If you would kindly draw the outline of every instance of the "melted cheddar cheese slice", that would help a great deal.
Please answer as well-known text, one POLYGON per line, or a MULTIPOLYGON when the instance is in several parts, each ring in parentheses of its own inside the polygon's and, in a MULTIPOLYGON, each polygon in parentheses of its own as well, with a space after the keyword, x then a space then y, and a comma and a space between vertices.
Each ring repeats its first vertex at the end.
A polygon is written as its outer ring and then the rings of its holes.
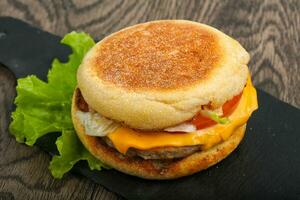
POLYGON ((112 142, 117 150, 122 153, 125 154, 129 148, 134 148, 142 150, 151 149, 151 148, 169 146, 179 147, 182 146, 201 145, 203 149, 207 149, 219 143, 228 139, 236 129, 240 127, 246 123, 253 111, 258 108, 257 97, 256 91, 252 84, 251 80, 249 75, 247 83, 245 87, 241 98, 236 108, 233 113, 229 116, 230 122, 226 124, 219 124, 203 129, 194 132, 186 133, 155 132, 140 132, 129 128, 123 127, 118 128, 113 132, 108 134, 107 136, 112 142))

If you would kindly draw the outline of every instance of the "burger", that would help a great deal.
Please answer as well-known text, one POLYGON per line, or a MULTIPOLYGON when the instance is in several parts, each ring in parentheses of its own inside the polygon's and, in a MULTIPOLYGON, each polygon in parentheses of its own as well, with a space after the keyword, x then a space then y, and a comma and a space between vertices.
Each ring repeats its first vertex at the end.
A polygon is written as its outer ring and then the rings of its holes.
POLYGON ((194 22, 182 20, 161 20, 136 25, 123 29, 108 36, 99 42, 87 53, 78 69, 77 76, 78 85, 74 92, 72 104, 72 118, 75 129, 79 138, 90 153, 104 163, 124 173, 148 179, 173 179, 193 174, 214 165, 229 155, 240 143, 245 133, 247 121, 254 110, 258 108, 256 91, 252 84, 247 64, 249 60, 249 54, 238 42, 220 31, 210 26, 194 22))

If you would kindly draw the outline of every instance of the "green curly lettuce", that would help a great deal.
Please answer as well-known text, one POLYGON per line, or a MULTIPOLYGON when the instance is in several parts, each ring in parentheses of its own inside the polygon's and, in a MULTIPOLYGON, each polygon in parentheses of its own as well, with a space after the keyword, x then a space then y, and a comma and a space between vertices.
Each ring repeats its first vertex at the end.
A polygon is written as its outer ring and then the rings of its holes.
POLYGON ((81 33, 71 32, 64 37, 61 42, 71 47, 72 52, 67 63, 62 63, 56 59, 53 61, 52 66, 48 73, 48 82, 45 82, 33 75, 18 79, 17 84, 17 96, 15 100, 16 109, 12 114, 12 122, 9 127, 11 135, 14 135, 17 141, 26 144, 30 146, 34 145, 38 138, 54 132, 62 132, 62 135, 57 139, 56 144, 59 154, 52 159, 49 169, 54 177, 61 178, 67 172, 80 160, 86 160, 90 168, 100 170, 104 165, 96 159, 87 151, 79 140, 74 130, 71 118, 71 101, 73 93, 77 83, 76 76, 77 69, 87 51, 96 44, 93 40, 87 33, 81 33))
POLYGON ((97 169, 98 171, 101 167, 105 166, 101 163, 86 150, 79 139, 77 138, 75 133, 74 130, 64 130, 61 136, 57 139, 56 144, 58 150, 60 154, 61 155, 58 155, 54 156, 50 164, 49 168, 53 176, 57 178, 62 178, 62 176, 72 168, 74 164, 81 160, 85 160, 87 161, 89 166, 91 170, 97 169))
POLYGON ((227 117, 221 117, 215 112, 207 110, 203 110, 202 112, 201 110, 202 115, 203 115, 220 124, 226 124, 230 122, 229 118, 227 117))
POLYGON ((225 117, 221 117, 216 114, 217 113, 211 112, 207 115, 209 115, 211 119, 220 124, 226 124, 230 122, 229 118, 225 117))

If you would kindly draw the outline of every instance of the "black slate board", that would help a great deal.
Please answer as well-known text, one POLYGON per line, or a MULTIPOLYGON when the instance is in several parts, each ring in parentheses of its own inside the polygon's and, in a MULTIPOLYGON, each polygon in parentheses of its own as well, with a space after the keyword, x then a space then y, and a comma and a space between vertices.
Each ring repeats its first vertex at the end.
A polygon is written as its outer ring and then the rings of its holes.
MULTIPOLYGON (((77 164, 73 171, 87 177, 114 192, 128 199, 263 199, 300 199, 300 133, 299 129, 300 111, 292 106, 278 100, 258 89, 259 110, 254 113, 248 124, 245 138, 236 150, 227 158, 219 164, 204 171, 188 177, 169 181, 149 181, 123 174, 114 170, 93 171, 89 170, 84 162, 77 164)), ((71 50, 67 47, 59 44, 60 37, 47 33, 18 20, 11 18, 0 18, 0 62, 9 68, 17 78, 31 74, 35 74, 45 80, 48 69, 53 58, 66 59, 71 50)), ((58 134, 42 138, 38 144, 42 149, 52 154, 56 152, 55 148, 50 141, 54 141, 58 134)))

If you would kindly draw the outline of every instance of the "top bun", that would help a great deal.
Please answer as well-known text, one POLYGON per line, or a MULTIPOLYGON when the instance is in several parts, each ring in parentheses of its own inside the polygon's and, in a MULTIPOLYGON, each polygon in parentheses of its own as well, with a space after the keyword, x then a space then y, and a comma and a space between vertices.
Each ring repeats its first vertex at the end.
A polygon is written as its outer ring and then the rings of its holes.
POLYGON ((211 104, 217 107, 241 92, 246 82, 248 71, 247 64, 249 60, 249 55, 246 51, 238 42, 216 29, 206 25, 194 22, 182 20, 162 20, 140 24, 123 29, 108 36, 99 42, 88 52, 78 70, 77 76, 79 89, 89 106, 105 117, 121 122, 135 129, 150 130, 158 130, 178 124, 190 119, 201 109, 201 105, 211 104))

